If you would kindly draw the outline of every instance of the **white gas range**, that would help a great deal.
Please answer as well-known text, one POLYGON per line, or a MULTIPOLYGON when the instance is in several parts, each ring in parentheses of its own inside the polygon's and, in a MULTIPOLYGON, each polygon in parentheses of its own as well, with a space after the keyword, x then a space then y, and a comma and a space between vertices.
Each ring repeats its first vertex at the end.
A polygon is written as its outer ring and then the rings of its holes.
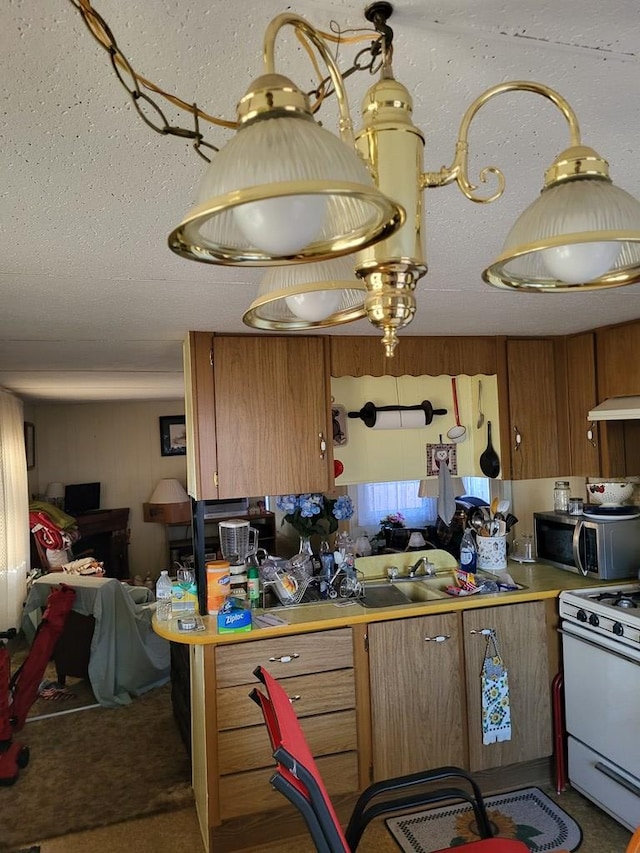
POLYGON ((568 736, 568 762, 569 778, 573 787, 592 800, 631 831, 640 825, 640 583, 632 582, 587 589, 563 591, 560 595, 560 602, 566 725, 568 736))

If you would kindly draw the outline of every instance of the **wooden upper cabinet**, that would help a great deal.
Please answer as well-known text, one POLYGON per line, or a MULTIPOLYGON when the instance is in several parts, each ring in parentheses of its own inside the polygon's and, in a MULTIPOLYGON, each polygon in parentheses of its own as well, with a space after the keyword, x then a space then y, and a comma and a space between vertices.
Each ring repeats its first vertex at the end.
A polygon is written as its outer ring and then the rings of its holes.
POLYGON ((503 454, 507 453, 507 442, 510 438, 511 479, 531 479, 556 476, 568 473, 568 433, 566 427, 566 419, 558 420, 558 397, 562 398, 563 387, 559 390, 556 381, 556 342, 551 339, 507 339, 506 344, 506 371, 508 383, 509 413, 509 429, 506 441, 502 442, 503 454))
POLYGON ((198 486, 190 492, 199 499, 220 499, 258 494, 270 495, 330 490, 333 486, 327 346, 323 337, 291 337, 236 335, 222 336, 190 332, 191 351, 198 360, 196 365, 192 362, 187 387, 187 415, 195 426, 188 425, 189 439, 194 432, 193 444, 195 459, 188 462, 189 472, 193 468, 198 486))
POLYGON ((421 337, 401 336, 394 357, 386 358, 380 336, 335 336, 330 338, 331 360, 330 372, 332 377, 351 376, 401 376, 405 375, 420 376, 496 374, 497 370, 496 337, 421 337))
POLYGON ((596 348, 598 403, 610 397, 640 394, 640 320, 628 323, 596 330, 596 348))
POLYGON ((595 335, 591 332, 566 338, 567 386, 567 402, 571 464, 570 474, 574 476, 596 477, 600 475, 600 459, 598 443, 599 429, 597 424, 592 424, 587 421, 587 414, 597 402, 595 350, 595 335))

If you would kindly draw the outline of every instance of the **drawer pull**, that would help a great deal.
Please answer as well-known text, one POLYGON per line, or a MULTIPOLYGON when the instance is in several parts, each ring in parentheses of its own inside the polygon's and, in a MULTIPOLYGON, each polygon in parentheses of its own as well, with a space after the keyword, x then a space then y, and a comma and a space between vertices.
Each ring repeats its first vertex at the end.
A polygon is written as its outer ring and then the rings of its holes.
POLYGON ((296 694, 296 695, 289 697, 289 701, 293 704, 293 703, 298 701, 301 699, 301 695, 300 694, 296 694))
POLYGON ((637 798, 640 793, 640 789, 625 778, 601 762, 595 762, 594 768, 613 781, 631 793, 637 798))
POLYGON ((292 655, 283 655, 279 657, 270 657, 268 661, 273 662, 288 663, 295 659, 299 658, 300 655, 297 652, 292 655))
POLYGON ((428 636, 424 638, 425 642, 435 642, 437 643, 444 642, 450 639, 450 635, 436 635, 438 636, 430 637, 428 636))

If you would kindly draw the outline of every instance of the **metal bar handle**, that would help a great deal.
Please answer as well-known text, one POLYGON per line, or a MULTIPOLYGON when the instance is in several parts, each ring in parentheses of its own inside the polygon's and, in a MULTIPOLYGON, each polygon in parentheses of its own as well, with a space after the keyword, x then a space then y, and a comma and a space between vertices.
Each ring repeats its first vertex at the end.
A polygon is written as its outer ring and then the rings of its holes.
POLYGON ((640 788, 637 786, 632 784, 630 781, 623 777, 601 762, 595 762, 594 767, 601 773, 624 788, 635 796, 640 798, 640 788))

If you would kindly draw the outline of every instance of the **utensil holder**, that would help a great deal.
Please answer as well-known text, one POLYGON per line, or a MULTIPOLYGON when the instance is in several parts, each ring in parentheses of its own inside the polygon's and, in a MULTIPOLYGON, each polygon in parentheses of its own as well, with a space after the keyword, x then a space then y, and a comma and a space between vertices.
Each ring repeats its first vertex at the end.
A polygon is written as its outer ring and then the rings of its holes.
POLYGON ((502 570, 507 568, 507 560, 506 537, 502 536, 487 537, 485 536, 478 536, 476 541, 478 550, 477 559, 477 565, 479 569, 494 570, 502 570))

